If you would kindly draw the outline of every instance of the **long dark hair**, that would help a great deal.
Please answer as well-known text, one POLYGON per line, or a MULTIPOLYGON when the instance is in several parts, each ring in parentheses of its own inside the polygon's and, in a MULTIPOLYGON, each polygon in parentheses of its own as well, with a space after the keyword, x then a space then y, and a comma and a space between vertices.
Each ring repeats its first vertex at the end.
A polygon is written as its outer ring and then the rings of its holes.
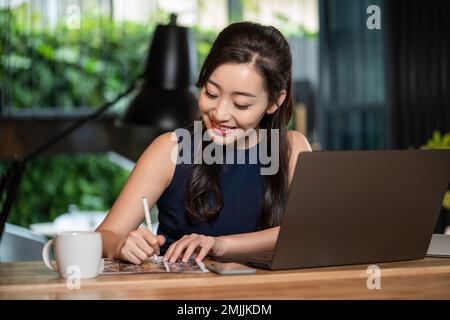
MULTIPOLYGON (((273 114, 265 114, 260 123, 260 129, 268 129, 267 142, 271 141, 270 129, 279 129, 279 150, 271 150, 268 142, 269 152, 279 152, 279 168, 276 174, 264 176, 264 193, 261 218, 259 229, 281 225, 288 189, 288 167, 290 152, 286 126, 292 114, 291 71, 291 54, 288 42, 276 28, 249 22, 239 22, 230 25, 220 32, 203 64, 196 86, 202 88, 215 69, 219 66, 226 63, 234 63, 253 64, 263 77, 263 82, 268 95, 270 104, 277 103, 277 99, 282 91, 286 89, 286 98, 273 114)), ((190 177, 185 189, 185 198, 188 217, 193 221, 211 221, 216 217, 223 204, 223 197, 219 185, 222 169, 222 164, 216 164, 208 165, 203 163, 193 165, 190 177), (216 198, 213 206, 209 206, 211 193, 216 198)))

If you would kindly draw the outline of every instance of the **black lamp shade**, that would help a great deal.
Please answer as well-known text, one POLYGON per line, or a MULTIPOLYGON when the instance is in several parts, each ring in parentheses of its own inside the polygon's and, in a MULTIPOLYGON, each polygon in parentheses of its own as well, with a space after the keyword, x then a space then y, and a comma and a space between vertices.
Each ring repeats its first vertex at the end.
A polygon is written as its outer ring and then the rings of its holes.
POLYGON ((147 61, 146 74, 146 78, 149 85, 155 88, 167 89, 168 90, 183 88, 188 88, 193 85, 196 74, 196 59, 195 42, 189 29, 173 25, 158 25, 154 34, 147 61))
POLYGON ((171 15, 171 21, 169 25, 159 25, 155 30, 148 54, 145 72, 145 80, 123 116, 119 121, 119 125, 126 126, 152 126, 164 131, 169 131, 186 124, 198 117, 198 103, 193 91, 193 86, 196 73, 196 52, 194 39, 188 28, 176 26, 176 15, 171 15))
POLYGON ((171 131, 178 127, 187 125, 191 121, 198 117, 198 101, 192 92, 187 89, 182 89, 166 90, 151 87, 144 83, 139 92, 130 105, 121 120, 123 124, 129 125, 148 126, 154 126, 163 131, 171 131))

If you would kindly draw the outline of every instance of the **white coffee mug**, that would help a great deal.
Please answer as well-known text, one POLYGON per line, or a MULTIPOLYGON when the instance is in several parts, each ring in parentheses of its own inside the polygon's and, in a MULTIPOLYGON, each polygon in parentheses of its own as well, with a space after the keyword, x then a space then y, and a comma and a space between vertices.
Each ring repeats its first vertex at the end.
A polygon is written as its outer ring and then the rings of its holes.
POLYGON ((65 232, 57 233, 54 239, 49 240, 43 248, 42 255, 44 262, 48 268, 59 273, 63 278, 76 277, 83 279, 95 278, 101 270, 102 266, 102 242, 100 233, 92 231, 75 231, 73 232, 65 232), (53 244, 55 245, 55 251, 56 265, 50 261, 50 251, 53 244))

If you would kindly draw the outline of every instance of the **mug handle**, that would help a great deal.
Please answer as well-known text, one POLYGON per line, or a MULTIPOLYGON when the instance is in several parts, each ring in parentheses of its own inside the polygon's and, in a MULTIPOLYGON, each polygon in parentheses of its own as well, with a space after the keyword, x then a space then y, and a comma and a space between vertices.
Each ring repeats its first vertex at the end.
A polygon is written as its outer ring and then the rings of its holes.
POLYGON ((42 253, 42 257, 45 264, 50 270, 58 272, 58 268, 56 264, 52 263, 50 259, 50 250, 52 246, 54 243, 54 239, 51 239, 44 245, 42 253))

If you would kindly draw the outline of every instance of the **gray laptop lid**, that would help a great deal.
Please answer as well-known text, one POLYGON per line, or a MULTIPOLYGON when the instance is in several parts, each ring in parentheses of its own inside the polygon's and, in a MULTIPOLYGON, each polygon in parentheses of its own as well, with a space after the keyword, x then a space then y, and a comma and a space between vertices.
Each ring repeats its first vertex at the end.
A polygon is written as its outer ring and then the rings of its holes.
POLYGON ((393 151, 335 151, 303 152, 299 156, 280 232, 274 252, 271 269, 282 269, 382 262, 423 258, 426 254, 442 202, 450 177, 450 150, 397 150, 393 151))

